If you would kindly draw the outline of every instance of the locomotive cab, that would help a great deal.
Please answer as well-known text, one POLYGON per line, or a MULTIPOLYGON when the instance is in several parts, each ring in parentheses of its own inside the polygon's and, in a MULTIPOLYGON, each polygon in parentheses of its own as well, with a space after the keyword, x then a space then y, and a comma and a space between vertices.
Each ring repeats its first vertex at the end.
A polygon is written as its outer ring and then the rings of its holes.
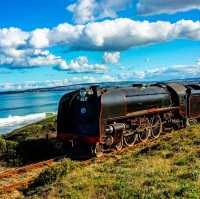
POLYGON ((187 89, 187 108, 188 106, 187 112, 187 116, 190 118, 199 118, 200 116, 200 108, 199 104, 200 100, 200 86, 197 84, 193 85, 186 85, 187 89))

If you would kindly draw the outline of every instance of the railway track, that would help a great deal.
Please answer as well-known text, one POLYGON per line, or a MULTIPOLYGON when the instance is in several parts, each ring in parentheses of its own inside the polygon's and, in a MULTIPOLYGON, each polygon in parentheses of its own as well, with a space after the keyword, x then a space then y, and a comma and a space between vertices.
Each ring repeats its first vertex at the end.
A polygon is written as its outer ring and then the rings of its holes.
POLYGON ((48 166, 54 162, 54 159, 50 159, 50 160, 40 162, 33 164, 32 164, 18 168, 14 169, 10 169, 2 172, 0 174, 0 179, 13 176, 15 175, 19 175, 19 174, 27 172, 32 170, 35 169, 45 166, 48 166))
MULTIPOLYGON (((47 167, 60 160, 64 159, 67 155, 63 156, 59 156, 49 160, 43 161, 14 169, 9 169, 2 172, 0 172, 0 192, 10 192, 14 190, 23 188, 27 187, 30 182, 41 172, 41 170, 47 167), (30 171, 34 171, 35 175, 31 175, 30 171), (2 181, 4 181, 4 182, 2 186, 2 181)), ((166 138, 167 137, 171 137, 169 133, 163 133, 160 138, 156 139, 150 139, 145 142, 140 142, 130 147, 126 147, 119 151, 114 150, 109 153, 105 153, 102 157, 98 158, 97 157, 97 162, 101 162, 104 161, 110 157, 110 154, 119 155, 124 153, 128 151, 133 151, 139 147, 143 147, 157 143, 162 139, 166 138)), ((81 165, 88 165, 92 163, 91 159, 87 160, 85 160, 80 162, 81 165)))
POLYGON ((52 159, 31 164, 21 167, 13 169, 14 168, 10 169, 0 172, 0 192, 9 192, 15 189, 19 189, 25 187, 29 186, 28 185, 35 176, 36 175, 31 175, 30 171, 35 171, 35 174, 38 174, 43 169, 51 165, 61 159, 65 158, 67 156, 59 156, 52 159))

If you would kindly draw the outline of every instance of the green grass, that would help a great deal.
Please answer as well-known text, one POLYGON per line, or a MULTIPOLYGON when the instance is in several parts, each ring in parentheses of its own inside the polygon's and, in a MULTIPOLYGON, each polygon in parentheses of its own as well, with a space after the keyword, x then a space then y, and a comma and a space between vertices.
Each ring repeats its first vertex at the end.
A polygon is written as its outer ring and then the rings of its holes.
POLYGON ((110 154, 102 160, 93 160, 91 164, 87 166, 83 166, 82 163, 73 162, 70 164, 77 164, 71 172, 68 172, 60 178, 44 186, 36 186, 34 192, 27 193, 30 198, 39 198, 43 197, 52 198, 64 198, 79 199, 89 198, 93 199, 98 198, 111 198, 109 199, 118 198, 200 198, 200 126, 193 126, 193 127, 170 133, 166 136, 162 137, 152 144, 132 150, 131 148, 121 154, 110 154))
MULTIPOLYGON (((169 133, 161 137, 152 144, 139 147, 135 149, 131 148, 121 154, 113 153, 108 154, 104 159, 93 159, 91 163, 86 166, 80 162, 67 160, 66 162, 54 165, 43 171, 24 192, 20 192, 20 198, 60 198, 83 199, 85 198, 94 199, 98 198, 102 199, 123 198, 178 198, 200 198, 200 126, 199 125, 169 133)), ((0 148, 5 154, 9 149, 11 154, 15 154, 23 164, 41 159, 50 157, 56 154, 54 146, 55 140, 50 139, 46 141, 45 136, 47 132, 55 136, 56 120, 55 116, 45 120, 17 130, 7 135, 3 136, 3 140, 0 140, 0 148)))

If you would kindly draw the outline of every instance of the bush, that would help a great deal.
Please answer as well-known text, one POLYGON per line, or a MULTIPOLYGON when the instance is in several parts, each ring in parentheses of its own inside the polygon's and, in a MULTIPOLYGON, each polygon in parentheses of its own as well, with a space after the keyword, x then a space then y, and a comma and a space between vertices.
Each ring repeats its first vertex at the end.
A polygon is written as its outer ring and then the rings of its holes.
POLYGON ((5 159, 8 165, 13 166, 17 166, 19 165, 19 161, 17 155, 17 149, 18 143, 13 141, 10 141, 6 140, 6 150, 5 157, 6 155, 5 159))
POLYGON ((53 138, 47 139, 49 140, 42 138, 38 139, 28 139, 19 143, 17 147, 17 154, 22 164, 26 164, 34 162, 36 162, 53 158, 57 156, 64 155, 65 153, 63 146, 62 148, 62 143, 53 138))
POLYGON ((8 156, 15 154, 16 154, 16 150, 17 146, 18 143, 14 141, 5 140, 4 138, 0 138, 0 153, 5 155, 8 156))
POLYGON ((7 148, 6 147, 6 140, 2 138, 0 138, 0 154, 1 154, 5 153, 7 148))
POLYGON ((73 162, 69 159, 66 159, 62 161, 57 163, 54 165, 49 167, 42 172, 40 174, 30 185, 29 187, 32 189, 32 188, 41 187, 39 186, 49 185, 60 179, 60 178, 64 176, 72 170, 74 165, 73 166, 73 162))
POLYGON ((18 165, 19 160, 18 162, 17 151, 18 143, 14 141, 10 141, 5 139, 1 137, 0 138, 0 157, 4 159, 1 160, 5 161, 5 163, 11 166, 16 165, 14 166, 18 165))

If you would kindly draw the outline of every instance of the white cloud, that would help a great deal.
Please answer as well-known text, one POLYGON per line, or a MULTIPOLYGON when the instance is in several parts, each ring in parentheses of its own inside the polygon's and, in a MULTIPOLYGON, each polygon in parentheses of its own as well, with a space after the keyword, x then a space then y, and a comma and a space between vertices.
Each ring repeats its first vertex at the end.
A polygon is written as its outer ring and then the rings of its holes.
POLYGON ((43 29, 37 29, 32 32, 30 36, 30 44, 32 45, 36 48, 44 48, 49 46, 49 38, 48 33, 49 35, 49 29, 45 28, 43 29))
POLYGON ((64 86, 69 84, 68 79, 63 79, 65 80, 53 80, 37 81, 26 81, 21 83, 17 83, 7 82, 0 83, 0 91, 13 91, 24 90, 38 88, 52 87, 59 86, 64 86))
MULTIPOLYGON (((59 44, 72 45, 72 44, 74 45, 76 44, 77 46, 80 39, 80 37, 82 37, 84 26, 85 25, 73 25, 66 23, 62 23, 64 24, 60 24, 52 29, 53 30, 49 31, 47 39, 48 39, 49 43, 49 45, 59 44)), ((32 45, 35 46, 34 42, 33 41, 32 45)))
POLYGON ((0 51, 0 65, 6 65, 6 67, 11 68, 30 68, 35 67, 54 66, 59 66, 66 65, 66 61, 59 56, 56 56, 52 54, 47 50, 35 49, 29 49, 21 50, 13 48, 5 48, 0 51))
POLYGON ((79 24, 82 24, 100 19, 107 18, 107 17, 112 18, 116 18, 117 16, 117 12, 118 12, 125 9, 126 8, 131 5, 131 0, 77 0, 75 3, 71 4, 67 7, 67 10, 73 13, 73 17, 75 22, 79 24))
POLYGON ((0 83, 0 91, 15 91, 31 89, 42 88, 60 86, 65 86, 77 84, 86 83, 91 83, 110 82, 118 81, 118 79, 109 75, 94 76, 90 76, 84 75, 85 76, 71 77, 61 80, 54 80, 36 81, 26 81, 21 83, 17 83, 7 82, 0 83))
POLYGON ((70 69, 74 71, 80 72, 84 72, 88 71, 93 72, 91 71, 100 72, 105 72, 107 70, 107 66, 103 64, 89 64, 88 58, 84 56, 81 56, 75 59, 72 59, 69 64, 64 65, 60 65, 59 64, 58 69, 63 70, 68 70, 70 69))
POLYGON ((59 66, 66 65, 66 61, 61 58, 61 57, 53 55, 54 54, 49 54, 46 56, 40 56, 34 57, 29 59, 27 63, 29 64, 24 63, 26 64, 23 65, 34 66, 39 66, 37 67, 42 66, 40 67, 47 66, 59 66))
POLYGON ((179 76, 179 77, 181 76, 186 77, 199 76, 200 74, 200 65, 199 60, 196 64, 190 65, 175 65, 171 67, 167 68, 164 70, 163 71, 169 74, 174 74, 179 76))
POLYGON ((74 15, 74 19, 76 22, 81 24, 89 21, 93 21, 94 19, 93 13, 96 6, 96 4, 95 0, 78 0, 76 3, 72 4, 67 7, 67 10, 73 13, 74 15))
POLYGON ((198 60, 195 64, 187 65, 174 65, 167 67, 156 67, 144 70, 131 71, 127 72, 123 72, 119 75, 119 79, 132 79, 132 80, 136 79, 143 80, 152 80, 159 79, 161 80, 177 78, 199 77, 200 71, 200 60, 198 60))
POLYGON ((72 25, 67 23, 61 24, 56 27, 52 29, 37 29, 31 32, 26 32, 26 33, 21 30, 15 31, 14 38, 7 35, 12 35, 12 30, 10 34, 10 29, 0 29, 0 32, 9 32, 8 34, 0 35, 0 48, 6 47, 12 48, 16 48, 22 45, 26 48, 45 48, 53 46, 64 45, 67 47, 78 50, 93 50, 116 51, 124 50, 132 47, 156 43, 163 42, 174 39, 178 39, 182 38, 198 40, 200 39, 200 22, 198 21, 195 22, 191 20, 181 20, 175 23, 173 23, 162 21, 153 22, 145 21, 135 21, 130 19, 124 18, 120 18, 113 20, 108 20, 100 22, 95 22, 84 25, 72 25))
POLYGON ((120 52, 105 52, 103 58, 105 62, 106 63, 117 64, 119 62, 120 56, 120 52))
POLYGON ((175 26, 174 33, 175 37, 190 39, 196 40, 200 40, 200 22, 198 21, 194 22, 191 20, 180 20, 182 21, 178 21, 175 26))
POLYGON ((25 45, 27 44, 27 40, 29 37, 29 33, 25 32, 18 28, 10 27, 12 28, 6 28, 0 29, 0 48, 12 47, 16 47, 21 45, 25 45))
POLYGON ((182 12, 191 10, 196 9, 200 9, 200 1, 198 0, 139 0, 138 4, 137 5, 137 10, 138 14, 143 15, 152 15, 165 13, 168 14, 172 14, 178 12, 182 12))
MULTIPOLYGON (((119 18, 114 20, 108 20, 100 22, 95 22, 84 25, 72 25, 65 23, 58 26, 49 31, 45 39, 43 38, 45 42, 41 42, 40 47, 47 47, 46 45, 50 46, 57 45, 61 44, 73 49, 78 50, 93 50, 116 51, 125 50, 131 47, 139 46, 168 41, 169 40, 182 38, 199 40, 200 36, 200 21, 195 22, 190 20, 182 20, 175 23, 166 22, 162 21, 153 22, 145 21, 135 21, 130 19, 124 18, 119 18)), ((39 47, 38 42, 34 43, 35 40, 31 39, 31 45, 36 48, 39 47)), ((34 37, 39 38, 41 33, 38 29, 34 37), (37 37, 37 32, 39 34, 37 37)))
POLYGON ((43 67, 54 67, 59 70, 69 70, 77 72, 104 72, 107 70, 107 66, 104 64, 90 64, 87 57, 85 56, 81 56, 71 60, 69 63, 65 60, 59 56, 57 56, 49 52, 48 50, 34 49, 18 50, 14 48, 9 48, 2 50, 0 54, 0 65, 7 65, 5 66, 11 69, 14 68, 22 68, 43 67))

